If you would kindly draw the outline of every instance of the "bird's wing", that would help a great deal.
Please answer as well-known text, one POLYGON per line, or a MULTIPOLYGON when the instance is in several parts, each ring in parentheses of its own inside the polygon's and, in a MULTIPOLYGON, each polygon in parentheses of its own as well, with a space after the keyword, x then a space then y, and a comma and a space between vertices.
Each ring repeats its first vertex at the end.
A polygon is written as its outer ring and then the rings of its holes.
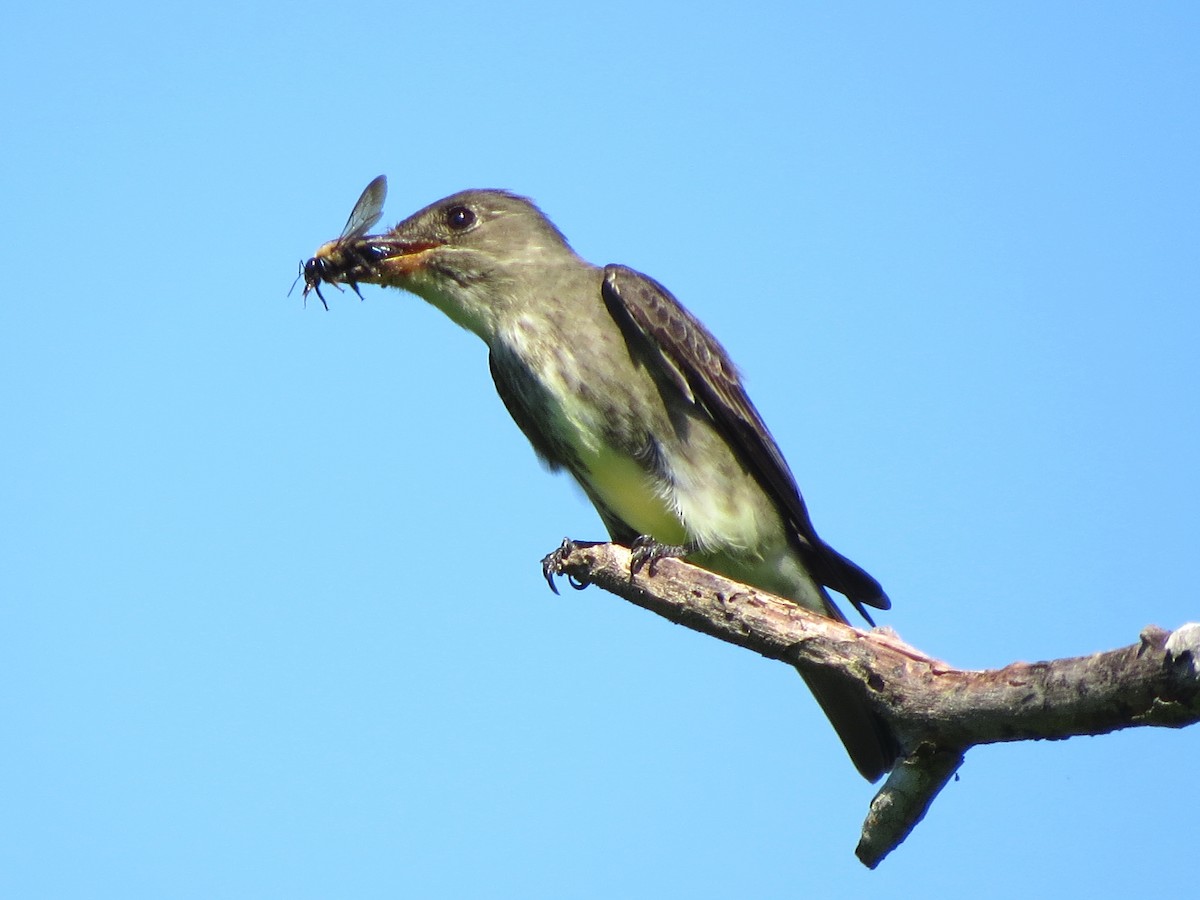
POLYGON ((601 291, 610 314, 622 329, 627 341, 643 347, 643 351, 658 354, 673 384, 686 398, 703 407, 742 461, 791 524, 796 547, 813 576, 824 585, 845 595, 869 622, 863 604, 882 609, 890 609, 890 602, 876 580, 821 540, 816 533, 796 482, 778 447, 743 388, 736 369, 716 339, 658 282, 625 266, 607 265, 601 291))

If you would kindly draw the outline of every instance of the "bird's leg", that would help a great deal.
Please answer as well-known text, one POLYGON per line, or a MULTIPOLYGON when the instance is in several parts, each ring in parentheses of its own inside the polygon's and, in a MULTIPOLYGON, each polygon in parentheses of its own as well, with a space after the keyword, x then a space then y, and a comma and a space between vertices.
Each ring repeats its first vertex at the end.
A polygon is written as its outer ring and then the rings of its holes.
POLYGON ((667 558, 683 558, 695 549, 686 545, 675 545, 662 543, 647 535, 641 535, 635 539, 631 545, 630 573, 631 577, 646 568, 649 575, 655 575, 655 566, 659 560, 667 558))

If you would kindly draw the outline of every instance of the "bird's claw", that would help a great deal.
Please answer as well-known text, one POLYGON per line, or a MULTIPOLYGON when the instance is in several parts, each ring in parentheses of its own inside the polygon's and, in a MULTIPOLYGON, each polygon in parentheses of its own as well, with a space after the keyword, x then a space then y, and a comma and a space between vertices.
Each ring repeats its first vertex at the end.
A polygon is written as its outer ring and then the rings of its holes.
POLYGON ((650 576, 654 576, 657 562, 662 559, 671 558, 682 558, 690 552, 690 548, 683 545, 674 545, 662 543, 647 535, 642 535, 635 539, 631 546, 630 573, 631 578, 645 568, 650 576))
MULTIPOLYGON (((559 592, 554 580, 555 576, 563 574, 563 565, 567 559, 580 545, 568 538, 564 538, 562 542, 558 548, 543 558, 542 563, 543 575, 552 591, 557 595, 559 592)), ((568 582, 573 589, 582 590, 587 587, 587 583, 580 581, 573 575, 567 574, 568 582)))

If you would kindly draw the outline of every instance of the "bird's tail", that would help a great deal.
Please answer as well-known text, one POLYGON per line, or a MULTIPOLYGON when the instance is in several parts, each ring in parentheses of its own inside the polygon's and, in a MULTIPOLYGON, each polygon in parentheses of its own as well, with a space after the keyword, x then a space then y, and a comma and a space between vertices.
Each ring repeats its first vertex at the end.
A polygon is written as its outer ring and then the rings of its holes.
POLYGON ((875 782, 893 767, 900 754, 899 742, 883 719, 872 710, 853 685, 841 678, 822 672, 798 671, 810 689, 844 745, 856 768, 868 781, 875 782))

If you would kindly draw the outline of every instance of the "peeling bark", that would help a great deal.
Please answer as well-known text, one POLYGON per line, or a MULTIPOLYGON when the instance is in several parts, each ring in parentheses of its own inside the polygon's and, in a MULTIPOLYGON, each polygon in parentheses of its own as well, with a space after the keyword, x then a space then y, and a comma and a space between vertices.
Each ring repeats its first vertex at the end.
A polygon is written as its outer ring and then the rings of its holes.
POLYGON ((567 575, 575 586, 593 584, 683 626, 797 667, 836 672, 862 692, 899 737, 904 755, 872 801, 857 850, 860 861, 872 868, 905 839, 973 746, 989 743, 1096 735, 1137 726, 1183 727, 1200 721, 1200 624, 1186 625, 1172 632, 1148 625, 1133 645, 1084 656, 1032 663, 1017 662, 996 670, 959 670, 902 642, 890 629, 861 630, 807 611, 785 600, 674 559, 662 560, 632 576, 629 551, 619 545, 566 543, 542 563, 547 576, 567 575))

